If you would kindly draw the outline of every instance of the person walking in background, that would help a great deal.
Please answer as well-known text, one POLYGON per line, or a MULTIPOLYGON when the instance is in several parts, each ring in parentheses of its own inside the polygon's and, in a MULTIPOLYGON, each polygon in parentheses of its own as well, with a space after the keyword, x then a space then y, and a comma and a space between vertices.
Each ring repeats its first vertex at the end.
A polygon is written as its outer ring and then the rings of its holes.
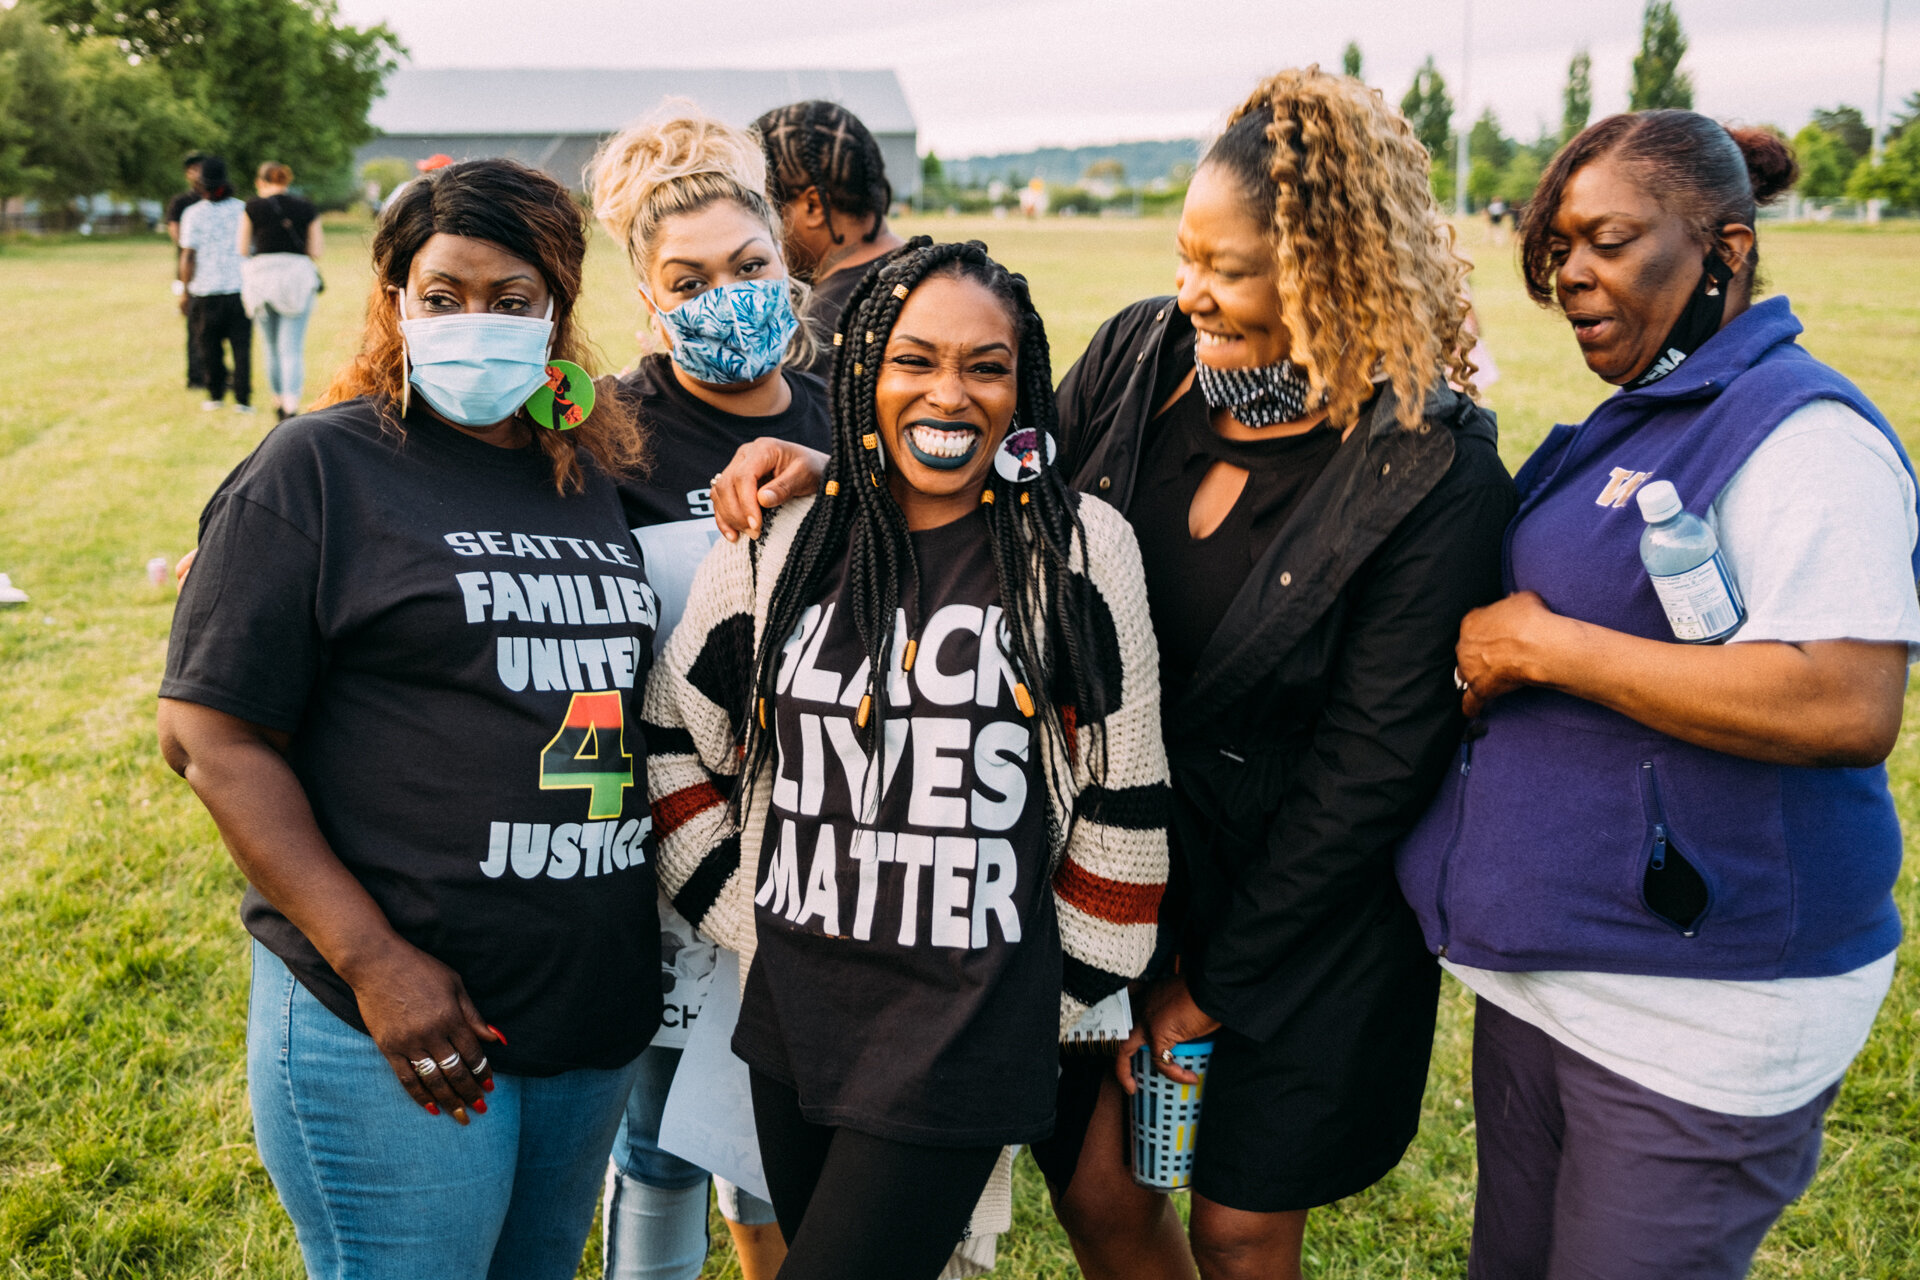
MULTIPOLYGON (((178 251, 181 245, 180 231, 182 215, 187 208, 200 200, 200 169, 205 157, 203 153, 195 152, 188 155, 182 163, 189 189, 172 197, 167 206, 165 216, 166 229, 171 242, 178 251)), ((206 380, 193 337, 187 288, 178 271, 178 252, 176 254, 176 267, 172 289, 185 322, 187 371, 186 386, 189 390, 204 389, 206 380)))
MULTIPOLYGON (((829 440, 827 392, 822 379, 801 371, 815 345, 794 317, 795 287, 781 255, 781 222, 767 195, 767 162, 751 136, 684 103, 669 102, 654 115, 607 140, 590 167, 594 211, 605 231, 624 248, 655 337, 666 350, 645 356, 620 380, 620 393, 648 426, 654 455, 650 469, 620 482, 628 520, 660 600, 659 638, 664 643, 680 616, 697 569, 714 540, 710 480, 746 441, 764 436, 824 450, 829 440)), ((687 1037, 686 971, 711 972, 718 948, 661 899, 660 920, 675 957, 662 981, 674 981, 681 1026, 665 1026, 645 1053, 614 1150, 604 1203, 606 1273, 610 1280, 695 1280, 708 1251, 708 1172, 658 1147, 663 1110, 687 1037)), ((716 1195, 747 1280, 771 1280, 785 1252, 770 1204, 718 1178, 716 1195)))
POLYGON ((308 201, 288 192, 294 174, 286 165, 270 161, 259 166, 256 179, 257 198, 247 202, 239 226, 237 247, 242 256, 242 302, 248 318, 259 323, 264 342, 269 384, 275 399, 276 418, 280 420, 299 412, 304 372, 304 341, 309 315, 321 280, 315 264, 324 251, 324 238, 316 207, 308 201))
POLYGON ((752 125, 765 150, 769 171, 768 189, 785 227, 784 250, 790 269, 812 289, 803 317, 817 337, 816 353, 804 369, 825 376, 832 360, 832 338, 848 300, 868 267, 904 243, 886 224, 893 193, 877 142, 859 118, 838 103, 811 99, 774 109, 760 116, 752 125))
POLYGON ((410 186, 377 228, 362 348, 312 412, 272 431, 215 493, 202 517, 200 557, 176 608, 157 720, 163 755, 201 797, 249 884, 240 914, 255 943, 247 1041, 249 1097, 261 1159, 293 1223, 312 1279, 572 1280, 638 1056, 660 1022, 658 922, 639 714, 658 613, 613 480, 644 463, 645 440, 609 379, 580 426, 543 431, 522 406, 544 385, 549 361, 589 358, 577 317, 587 227, 573 195, 546 175, 504 159, 453 165, 410 186))
POLYGON ((189 330, 205 376, 208 397, 202 408, 210 412, 219 408, 228 388, 227 352, 231 353, 235 411, 250 414, 252 326, 242 301, 240 230, 246 206, 235 197, 224 160, 214 155, 202 159, 199 185, 203 198, 185 209, 181 218, 179 277, 187 290, 189 330))
POLYGON ((720 543, 704 563, 645 701, 662 882, 686 917, 741 956, 745 978, 734 1052, 748 1064, 760 1151, 789 1250, 782 1280, 932 1280, 961 1239, 1009 1144, 1035 1140, 1053 1127, 1059 1035, 1145 969, 1166 870, 1166 758, 1159 739, 1157 661, 1133 532, 1103 501, 1073 493, 1047 460, 1056 427, 1047 340, 1025 285, 973 243, 935 245, 920 237, 865 276, 848 306, 849 337, 834 359, 834 442, 821 495, 778 513, 763 543, 720 543))
POLYGON ((1521 509, 1508 534, 1507 598, 1465 617, 1456 656, 1470 727, 1438 799, 1399 853, 1399 877, 1434 953, 1478 997, 1473 1050, 1478 1186, 1469 1274, 1475 1280, 1737 1280, 1775 1219, 1815 1176, 1825 1116, 1889 989, 1902 925, 1891 892, 1902 866, 1902 837, 1883 762, 1898 737, 1909 665, 1920 646, 1915 476, 1895 432, 1861 391, 1798 345, 1802 327, 1784 296, 1756 303, 1757 207, 1791 187, 1796 165, 1784 139, 1764 128, 1732 129, 1687 110, 1614 115, 1583 130, 1550 164, 1521 224, 1521 260, 1528 292, 1565 315, 1590 370, 1619 389, 1578 426, 1557 426, 1520 472, 1521 509), (1703 631, 1669 612, 1641 560, 1641 536, 1662 508, 1637 496, 1653 490, 1716 532, 1724 614, 1703 631))

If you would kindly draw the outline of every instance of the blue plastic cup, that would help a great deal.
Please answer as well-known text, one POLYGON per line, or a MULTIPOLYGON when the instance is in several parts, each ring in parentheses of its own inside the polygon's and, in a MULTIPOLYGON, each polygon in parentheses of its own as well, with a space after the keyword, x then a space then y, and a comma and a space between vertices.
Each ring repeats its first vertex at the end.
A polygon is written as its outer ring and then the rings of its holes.
POLYGON ((1207 1070, 1214 1044, 1209 1038, 1172 1046, 1173 1064, 1195 1073, 1199 1082, 1187 1086, 1155 1070, 1148 1045, 1139 1046, 1130 1062, 1136 1088, 1131 1107, 1132 1178, 1138 1185, 1162 1191, 1180 1190, 1190 1186, 1198 1124, 1207 1070))

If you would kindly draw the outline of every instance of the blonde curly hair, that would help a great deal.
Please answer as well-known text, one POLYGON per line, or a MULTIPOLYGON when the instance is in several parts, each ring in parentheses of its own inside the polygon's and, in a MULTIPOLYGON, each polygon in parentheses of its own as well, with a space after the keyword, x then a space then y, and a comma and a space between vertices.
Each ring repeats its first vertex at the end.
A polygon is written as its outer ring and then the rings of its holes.
MULTIPOLYGON (((656 255, 661 228, 670 217, 698 211, 718 201, 733 202, 765 225, 777 249, 783 242, 783 222, 768 195, 768 165, 761 144, 748 133, 706 114, 688 99, 668 98, 649 116, 606 140, 585 170, 596 216, 602 227, 625 247, 637 280, 644 286, 656 255)), ((809 326, 801 323, 785 355, 788 363, 807 364, 816 350, 809 326)), ((805 284, 788 275, 796 313, 802 313, 810 291, 805 284)))
POLYGON ((1428 394, 1445 379, 1473 394, 1467 278, 1471 265, 1455 251, 1454 233, 1430 193, 1428 154, 1404 116, 1358 79, 1324 73, 1315 65, 1269 76, 1232 114, 1227 128, 1202 160, 1233 173, 1270 221, 1282 315, 1292 341, 1291 361, 1305 367, 1314 389, 1324 392, 1332 421, 1350 424, 1374 391, 1374 377, 1384 374, 1396 393, 1400 425, 1416 429, 1428 394))

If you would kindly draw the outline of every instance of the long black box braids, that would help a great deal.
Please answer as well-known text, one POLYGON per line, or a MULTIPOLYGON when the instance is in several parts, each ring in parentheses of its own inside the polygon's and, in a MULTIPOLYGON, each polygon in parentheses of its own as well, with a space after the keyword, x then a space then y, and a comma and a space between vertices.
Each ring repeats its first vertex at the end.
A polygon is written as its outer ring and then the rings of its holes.
MULTIPOLYGON (((920 235, 870 269, 847 302, 830 372, 832 444, 819 498, 805 515, 771 594, 767 620, 754 661, 753 702, 745 726, 743 776, 750 786, 774 749, 770 715, 782 652, 806 610, 825 593, 843 557, 850 567, 841 609, 852 616, 868 660, 867 689, 855 721, 860 741, 869 754, 883 740, 898 610, 907 608, 909 637, 922 623, 920 576, 904 514, 888 488, 874 394, 885 348, 906 299, 922 281, 938 276, 976 281, 1004 302, 1015 321, 1018 343, 1015 430, 1032 427, 1044 442, 1059 432, 1048 341, 1025 279, 992 259, 982 242, 940 243, 920 235)), ((1084 708, 1084 691, 1104 689, 1119 675, 1098 670, 1103 649, 1089 627, 1091 611, 1075 607, 1073 546, 1080 543, 1079 572, 1085 572, 1085 537, 1075 498, 1041 446, 1039 476, 1016 484, 991 471, 983 494, 1011 661, 1022 685, 1021 710, 1035 721, 1050 784, 1063 800, 1071 794, 1070 780, 1053 777, 1055 760, 1071 760, 1075 746, 1056 694, 1067 691, 1084 708)), ((1096 775, 1104 772, 1104 741, 1095 725, 1099 759, 1089 763, 1096 775)), ((912 669, 914 642, 904 638, 903 671, 912 669)), ((1049 832, 1057 849, 1062 838, 1049 805, 1049 832)))

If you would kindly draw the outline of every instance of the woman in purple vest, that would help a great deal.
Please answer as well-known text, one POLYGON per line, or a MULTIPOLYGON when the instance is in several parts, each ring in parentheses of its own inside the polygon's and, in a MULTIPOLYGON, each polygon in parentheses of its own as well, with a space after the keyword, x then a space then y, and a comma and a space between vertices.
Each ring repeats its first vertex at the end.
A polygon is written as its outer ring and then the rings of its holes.
POLYGON ((1472 722, 1446 786, 1399 856, 1399 878, 1441 962, 1479 996, 1474 1055, 1479 1182, 1470 1277, 1741 1277, 1766 1230, 1815 1173, 1824 1116, 1888 989, 1901 927, 1890 892, 1901 864, 1901 838, 1882 763, 1897 738, 1909 660, 1920 637, 1913 556, 1917 524, 1913 471, 1886 420, 1854 386, 1796 344, 1801 327, 1783 296, 1756 303, 1756 206, 1789 187, 1796 169, 1784 142, 1762 130, 1729 130, 1691 111, 1616 115, 1585 130, 1553 161, 1524 217, 1522 259, 1530 293, 1565 313, 1590 369, 1620 389, 1577 427, 1557 427, 1517 477, 1523 503, 1507 536, 1507 599, 1466 616, 1456 677, 1472 722), (1636 553, 1644 523, 1633 493, 1657 478, 1715 530, 1746 619, 1725 644, 1680 644, 1636 553))

